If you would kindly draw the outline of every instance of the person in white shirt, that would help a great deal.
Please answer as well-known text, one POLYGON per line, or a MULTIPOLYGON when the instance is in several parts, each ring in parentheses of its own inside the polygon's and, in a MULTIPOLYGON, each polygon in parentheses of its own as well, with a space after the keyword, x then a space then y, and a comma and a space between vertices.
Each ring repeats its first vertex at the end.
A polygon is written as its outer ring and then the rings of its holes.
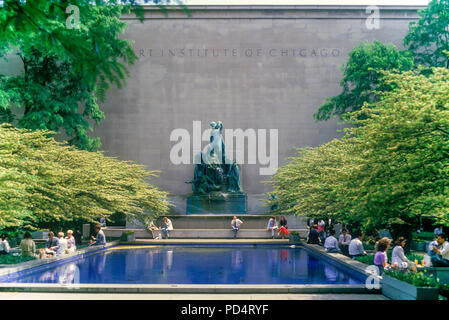
POLYGON ((362 242, 364 237, 363 234, 359 234, 355 237, 357 238, 352 239, 350 243, 348 248, 349 254, 350 257, 353 258, 359 256, 361 256, 366 255, 366 251, 364 249, 363 244, 362 242))
POLYGON ((274 216, 270 218, 267 227, 267 231, 271 231, 271 237, 274 238, 276 228, 277 229, 278 229, 278 225, 277 224, 276 219, 274 216))
POLYGON ((339 243, 341 246, 341 250, 344 255, 349 256, 349 245, 352 239, 351 235, 347 231, 346 229, 343 229, 342 232, 339 237, 339 243))
POLYGON ((335 232, 332 228, 330 231, 330 236, 326 238, 325 242, 324 243, 324 247, 328 253, 335 253, 339 252, 338 242, 334 235, 335 235, 335 232))
POLYGON ((63 232, 59 232, 58 235, 59 239, 58 244, 58 246, 50 248, 57 254, 55 255, 61 255, 66 254, 67 248, 67 241, 64 237, 64 233, 63 232))
POLYGON ((163 218, 163 222, 162 233, 164 238, 168 238, 169 236, 169 231, 173 230, 173 226, 171 220, 166 217, 163 218))
POLYGON ((398 267, 403 269, 407 269, 411 270, 415 272, 417 271, 417 269, 416 265, 407 258, 404 253, 404 249, 403 249, 406 243, 406 239, 403 237, 399 237, 395 242, 395 247, 393 248, 392 255, 392 261, 391 265, 394 267, 398 267))
POLYGON ((0 254, 5 254, 3 255, 9 254, 10 249, 9 242, 7 240, 7 236, 8 235, 4 234, 1 236, 0 243, 0 254))
POLYGON ((436 254, 432 256, 431 261, 434 267, 449 267, 449 242, 445 240, 447 240, 447 236, 443 233, 438 236, 437 241, 438 247, 434 246, 433 250, 436 254))
POLYGON ((66 242, 67 240, 67 251, 70 253, 72 253, 76 251, 76 245, 75 238, 73 236, 73 232, 72 230, 68 230, 67 233, 66 242))
POLYGON ((235 239, 240 228, 243 223, 243 221, 242 221, 235 216, 234 216, 232 221, 231 222, 231 226, 234 232, 234 237, 235 239))

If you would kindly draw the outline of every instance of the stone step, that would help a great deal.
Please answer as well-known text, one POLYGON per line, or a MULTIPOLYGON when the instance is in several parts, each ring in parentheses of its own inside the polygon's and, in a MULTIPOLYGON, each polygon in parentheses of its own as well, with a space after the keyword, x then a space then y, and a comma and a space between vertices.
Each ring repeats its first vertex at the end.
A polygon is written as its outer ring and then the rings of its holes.
MULTIPOLYGON (((228 228, 226 229, 176 229, 169 232, 169 238, 172 239, 222 239, 233 238, 234 234, 232 229, 228 228)), ((106 237, 113 237, 117 238, 121 236, 123 232, 134 231, 137 239, 153 238, 152 233, 144 229, 135 229, 113 228, 103 228, 106 237)), ((271 239, 271 232, 264 229, 240 229, 237 235, 237 238, 265 239, 271 239)), ((299 232, 301 237, 305 238, 307 234, 307 229, 291 229, 288 231, 294 231, 299 232)), ((159 235, 161 231, 155 231, 155 235, 159 235)), ((275 233, 275 234, 277 238, 277 233, 275 233)))
MULTIPOLYGON (((188 215, 166 215, 172 222, 174 229, 229 229, 234 215, 202 214, 190 214, 188 215)), ((238 215, 238 218, 244 222, 243 226, 246 229, 265 229, 271 216, 272 215, 238 215)), ((305 229, 307 226, 305 219, 292 216, 286 216, 288 223, 288 227, 291 229, 305 229)), ((127 223, 126 227, 133 229, 143 228, 143 226, 136 223, 127 223)), ((162 226, 163 216, 155 220, 155 224, 159 227, 162 226)), ((279 224, 280 217, 276 217, 279 224)))

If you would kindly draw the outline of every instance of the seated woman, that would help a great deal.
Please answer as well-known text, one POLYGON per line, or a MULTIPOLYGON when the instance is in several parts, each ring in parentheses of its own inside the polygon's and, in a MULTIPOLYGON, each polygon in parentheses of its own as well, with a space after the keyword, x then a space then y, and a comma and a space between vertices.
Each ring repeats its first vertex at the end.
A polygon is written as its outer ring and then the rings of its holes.
POLYGON ((414 272, 417 272, 417 268, 415 264, 412 262, 408 260, 404 253, 404 249, 403 249, 406 243, 406 239, 403 237, 399 237, 395 242, 395 246, 392 253, 392 266, 394 266, 402 269, 406 269, 410 270, 414 272))
POLYGON ((21 255, 25 257, 35 257, 35 253, 36 249, 35 243, 32 239, 30 232, 26 232, 22 241, 21 241, 19 246, 21 251, 21 255))
POLYGON ((67 233, 67 237, 65 238, 67 242, 67 251, 68 253, 72 253, 76 251, 76 244, 75 239, 73 236, 73 232, 72 230, 68 230, 67 233))
POLYGON ((284 240, 284 237, 289 235, 289 233, 287 225, 287 221, 285 217, 286 216, 281 216, 280 222, 280 226, 278 230, 278 235, 280 235, 284 240))
POLYGON ((164 223, 163 221, 164 224, 162 228, 163 237, 166 238, 170 237, 169 236, 169 231, 173 230, 173 226, 171 220, 166 217, 163 218, 164 223))
POLYGON ((377 243, 377 251, 374 257, 374 263, 379 269, 379 274, 381 274, 384 272, 385 268, 389 266, 386 252, 390 247, 390 242, 391 242, 389 238, 384 237, 380 239, 377 243))
POLYGON ((271 236, 273 240, 274 238, 274 234, 276 229, 278 229, 277 222, 276 223, 276 219, 274 216, 270 218, 267 227, 267 231, 271 231, 271 236))
POLYGON ((160 239, 161 237, 161 232, 159 228, 154 224, 153 220, 150 221, 145 223, 145 228, 146 226, 147 231, 152 233, 153 239, 160 239))
POLYGON ((8 235, 4 234, 1 236, 0 245, 0 254, 5 254, 3 255, 9 254, 10 249, 9 242, 7 240, 7 236, 8 235))

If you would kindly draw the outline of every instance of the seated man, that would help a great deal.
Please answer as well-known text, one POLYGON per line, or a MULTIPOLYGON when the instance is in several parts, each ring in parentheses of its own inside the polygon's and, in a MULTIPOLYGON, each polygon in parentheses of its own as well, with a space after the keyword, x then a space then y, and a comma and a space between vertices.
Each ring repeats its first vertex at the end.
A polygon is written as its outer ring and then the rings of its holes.
POLYGON ((366 255, 366 250, 365 252, 363 244, 362 242, 364 237, 363 234, 359 233, 358 233, 354 239, 352 239, 349 245, 348 252, 349 250, 349 256, 352 258, 356 258, 354 257, 366 255))
POLYGON ((327 252, 331 253, 335 253, 339 252, 338 242, 336 238, 335 237, 335 232, 332 228, 329 233, 330 235, 325 239, 324 246, 327 252))
POLYGON ((90 240, 90 246, 95 245, 106 245, 106 238, 104 233, 101 229, 101 224, 97 224, 95 228, 96 236, 96 238, 92 236, 92 240, 90 240))
POLYGON ((443 233, 438 236, 437 241, 437 246, 433 246, 433 251, 436 253, 432 256, 431 257, 431 261, 434 267, 449 267, 449 243, 445 234, 443 233))
POLYGON ((234 216, 232 221, 231 222, 231 226, 234 232, 234 237, 235 239, 240 228, 243 223, 243 221, 242 221, 235 216, 234 216))
POLYGON ((44 250, 46 254, 49 254, 54 255, 55 253, 54 249, 51 249, 59 246, 59 239, 55 237, 53 232, 51 230, 48 235, 48 238, 46 242, 45 248, 44 250))
POLYGON ((270 218, 267 227, 267 231, 271 231, 271 235, 272 239, 274 238, 275 230, 278 229, 277 222, 276 223, 276 219, 274 216, 270 218))

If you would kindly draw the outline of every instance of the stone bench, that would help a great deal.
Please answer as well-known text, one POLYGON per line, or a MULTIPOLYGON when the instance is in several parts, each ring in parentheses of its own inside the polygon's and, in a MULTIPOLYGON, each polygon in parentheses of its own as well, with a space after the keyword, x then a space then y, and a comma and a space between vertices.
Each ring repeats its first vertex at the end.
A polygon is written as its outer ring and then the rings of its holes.
MULTIPOLYGON (((200 238, 210 239, 233 238, 234 234, 233 230, 230 227, 229 229, 176 229, 169 232, 169 238, 174 239, 178 239, 183 238, 187 239, 200 238)), ((129 229, 107 228, 103 228, 104 231, 107 237, 115 237, 117 238, 121 236, 123 232, 134 231, 136 238, 153 238, 152 233, 144 229, 129 229)), ((266 229, 241 229, 237 234, 237 238, 271 239, 271 231, 267 231, 266 229)), ((294 231, 299 232, 301 237, 306 237, 307 233, 307 229, 292 229, 289 231, 294 231)), ((155 235, 159 235, 161 231, 155 231, 155 235)), ((277 239, 277 231, 275 234, 277 239)))

